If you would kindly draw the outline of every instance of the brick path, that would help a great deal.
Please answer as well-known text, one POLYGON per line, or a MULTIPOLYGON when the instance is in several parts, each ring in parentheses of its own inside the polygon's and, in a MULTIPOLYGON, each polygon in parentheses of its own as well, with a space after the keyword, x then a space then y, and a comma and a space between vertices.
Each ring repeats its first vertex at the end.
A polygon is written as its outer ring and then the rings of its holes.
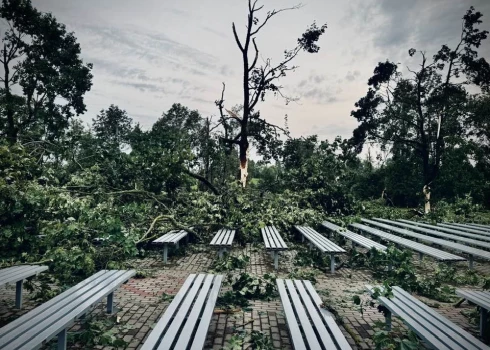
MULTIPOLYGON (((192 245, 188 248, 185 256, 170 255, 169 265, 164 265, 160 255, 156 252, 150 257, 130 262, 133 267, 148 273, 149 277, 141 279, 132 279, 115 293, 115 303, 118 311, 117 315, 120 327, 120 335, 128 344, 127 349, 138 349, 149 333, 153 324, 161 317, 170 302, 162 298, 162 294, 176 295, 189 273, 209 272, 211 264, 218 254, 202 245, 192 245)), ((315 289, 328 300, 343 321, 342 331, 354 349, 370 349, 373 345, 370 339, 374 332, 373 326, 375 321, 384 319, 375 308, 367 307, 362 315, 352 300, 352 295, 361 294, 365 284, 376 283, 369 272, 358 269, 342 268, 333 275, 315 270, 317 282, 315 289)), ((280 300, 276 299, 269 301, 252 301, 252 311, 229 314, 223 313, 215 313, 210 324, 205 349, 221 349, 226 346, 233 333, 234 327, 245 324, 245 330, 260 330, 271 337, 275 348, 280 349, 292 349, 280 300)), ((21 312, 14 309, 14 286, 0 288, 0 327, 40 304, 31 300, 28 292, 24 291, 24 308, 21 312)), ((250 264, 245 268, 245 272, 258 275, 273 271, 272 258, 266 253, 261 245, 248 245, 244 247, 235 247, 231 253, 235 255, 242 254, 250 255, 250 264)), ((477 330, 460 311, 473 309, 466 303, 457 309, 450 304, 438 302, 437 311, 473 334, 477 335, 477 330)), ((278 277, 286 278, 293 269, 294 250, 280 255, 278 277)), ((416 254, 413 259, 420 270, 433 270, 436 264, 429 259, 419 263, 416 254)), ((478 271, 490 277, 490 262, 485 263, 477 262, 475 266, 478 271)), ((92 316, 98 315, 105 319, 103 302, 92 312, 92 316)), ((467 264, 458 262, 457 269, 465 269, 467 264)), ((399 320, 393 319, 393 325, 404 327, 399 320)), ((71 331, 79 330, 79 325, 75 325, 71 331)), ((110 349, 112 348, 99 346, 95 349, 110 349)), ((74 349, 91 347, 79 347, 72 345, 74 349)), ((433 304, 436 302, 420 298, 433 304)), ((370 299, 364 294, 363 300, 370 299)))

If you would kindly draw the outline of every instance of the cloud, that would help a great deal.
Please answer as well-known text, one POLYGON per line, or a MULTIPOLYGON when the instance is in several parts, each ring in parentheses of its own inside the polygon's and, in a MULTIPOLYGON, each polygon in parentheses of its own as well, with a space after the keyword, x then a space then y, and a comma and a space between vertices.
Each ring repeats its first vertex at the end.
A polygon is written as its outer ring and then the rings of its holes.
POLYGON ((122 86, 134 88, 142 92, 158 92, 165 93, 166 91, 163 87, 156 84, 140 83, 136 83, 124 81, 113 80, 112 83, 115 84, 122 86))
POLYGON ((301 97, 312 100, 320 104, 325 104, 332 103, 337 101, 337 99, 334 94, 329 88, 321 88, 315 87, 310 89, 309 89, 301 93, 301 97))
POLYGON ((345 78, 348 81, 353 81, 357 79, 360 75, 360 71, 356 70, 352 72, 350 71, 349 70, 345 78))

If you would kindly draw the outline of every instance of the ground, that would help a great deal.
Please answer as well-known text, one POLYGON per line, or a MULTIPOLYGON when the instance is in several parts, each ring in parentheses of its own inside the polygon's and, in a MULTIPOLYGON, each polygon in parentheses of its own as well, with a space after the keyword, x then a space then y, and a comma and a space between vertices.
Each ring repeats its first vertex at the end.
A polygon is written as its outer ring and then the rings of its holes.
MULTIPOLYGON (((194 273, 209 272, 213 260, 217 258, 217 253, 203 245, 190 244, 182 256, 171 255, 168 265, 164 265, 159 253, 155 251, 150 257, 130 262, 133 267, 146 273, 149 277, 132 279, 115 293, 115 302, 117 309, 117 333, 127 342, 127 349, 139 349, 155 323, 161 316, 170 302, 164 295, 175 295, 189 274, 194 273)), ((365 284, 376 284, 369 271, 344 267, 332 274, 315 269, 317 283, 314 288, 323 295, 327 295, 330 304, 340 316, 341 329, 353 349, 373 349, 371 338, 374 333, 373 325, 375 321, 384 319, 377 309, 367 306, 362 315, 358 306, 352 302, 352 295, 362 294, 365 284)), ((252 301, 252 311, 228 313, 224 313, 216 309, 209 328, 205 349, 221 349, 226 347, 236 327, 241 325, 248 330, 260 330, 271 337, 275 348, 280 349, 291 349, 291 344, 279 297, 269 301, 252 301)), ((244 272, 256 275, 274 272, 272 258, 265 251, 263 245, 236 246, 231 254, 247 254, 251 259, 244 272)), ((13 308, 15 286, 0 288, 0 327, 40 304, 41 303, 31 300, 29 292, 24 292, 24 308, 20 312, 13 308)), ((438 303, 421 298, 435 306, 437 311, 474 335, 478 337, 478 329, 460 311, 473 308, 464 302, 459 308, 450 303, 438 303)), ((278 277, 287 278, 293 267, 294 251, 289 251, 280 255, 278 277)), ((433 269, 436 263, 427 257, 422 263, 418 262, 418 255, 414 255, 414 259, 421 270, 433 269)), ((490 262, 478 262, 474 265, 478 271, 490 277, 490 262)), ((104 320, 105 303, 100 303, 91 314, 98 315, 104 320)), ((112 349, 112 347, 94 346, 77 346, 73 345, 69 348, 102 349, 112 349)), ((467 269, 466 263, 457 263, 457 269, 467 269)), ((403 327, 401 321, 394 319, 394 324, 403 327)), ((70 331, 75 331, 80 327, 77 323, 70 331)), ((364 294, 363 299, 368 300, 368 296, 364 294)), ((44 348, 52 348, 52 344, 44 348)), ((241 272, 235 269, 234 273, 241 272)))

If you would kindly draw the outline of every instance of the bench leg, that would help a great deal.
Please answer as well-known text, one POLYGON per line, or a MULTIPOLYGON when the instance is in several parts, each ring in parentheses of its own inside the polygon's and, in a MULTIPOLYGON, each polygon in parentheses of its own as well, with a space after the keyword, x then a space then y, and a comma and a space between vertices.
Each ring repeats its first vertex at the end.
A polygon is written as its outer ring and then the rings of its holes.
POLYGON ((278 251, 274 251, 274 262, 275 270, 278 270, 278 251))
POLYGON ((304 242, 305 240, 305 239, 304 235, 301 235, 301 242, 304 242))
POLYGON ((419 252, 419 260, 421 261, 423 258, 423 253, 419 252))
POLYGON ((353 240, 352 243, 352 249, 356 249, 356 244, 353 240))
POLYGON ((168 246, 165 242, 163 249, 164 247, 163 252, 163 256, 164 264, 168 263, 167 262, 168 252, 168 246))
POLYGON ((487 344, 490 339, 490 325, 488 321, 487 322, 488 318, 489 312, 482 307, 480 307, 480 334, 483 340, 484 340, 487 344))
POLYGON ((392 313, 390 311, 386 310, 385 319, 386 325, 386 329, 387 331, 391 331, 392 325, 392 313))
POLYGON ((469 269, 472 270, 474 266, 473 265, 473 255, 469 255, 469 269))
POLYGON ((179 242, 177 242, 175 243, 176 249, 179 249, 179 242))
POLYGON ((331 267, 330 265, 331 269, 331 272, 332 274, 335 273, 335 255, 333 254, 331 254, 331 265, 330 263, 331 267))
POLYGON ((22 296, 23 280, 21 280, 16 282, 16 287, 15 302, 15 306, 17 309, 21 309, 22 305, 22 296))
POLYGON ((107 297, 107 314, 112 314, 113 312, 113 300, 114 292, 111 292, 107 297))
POLYGON ((220 248, 219 251, 218 255, 219 253, 219 259, 222 259, 223 255, 223 253, 224 249, 222 248, 220 248))
POLYGON ((67 330, 65 329, 58 333, 57 349, 60 350, 66 350, 67 348, 67 330))

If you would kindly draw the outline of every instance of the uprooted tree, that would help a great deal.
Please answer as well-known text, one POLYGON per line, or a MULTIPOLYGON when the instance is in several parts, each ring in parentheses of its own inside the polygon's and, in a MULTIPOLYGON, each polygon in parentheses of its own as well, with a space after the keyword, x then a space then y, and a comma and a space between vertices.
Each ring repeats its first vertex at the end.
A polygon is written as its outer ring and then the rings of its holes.
POLYGON ((369 91, 354 105, 358 108, 350 114, 360 122, 358 128, 354 130, 353 142, 360 153, 362 146, 368 140, 391 146, 394 159, 398 156, 412 159, 419 166, 426 213, 430 210, 430 199, 431 189, 437 177, 447 149, 461 147, 466 141, 464 133, 465 123, 473 99, 467 86, 472 86, 488 93, 490 87, 490 66, 484 58, 479 58, 476 50, 489 33, 476 28, 481 22, 482 14, 471 7, 463 17, 461 37, 454 50, 445 45, 429 60, 424 52, 418 52, 414 49, 409 49, 409 56, 420 54, 421 62, 417 70, 408 69, 410 78, 403 77, 397 64, 388 61, 379 63, 368 83, 369 91))
POLYGON ((257 1, 248 0, 248 15, 245 38, 241 40, 233 22, 232 29, 236 42, 242 54, 243 68, 243 101, 239 110, 229 110, 224 108, 224 83, 221 99, 216 101, 220 114, 220 121, 224 129, 223 143, 231 147, 238 146, 239 150, 240 170, 240 182, 244 188, 246 184, 248 171, 248 155, 251 140, 259 146, 259 151, 272 150, 276 144, 280 132, 288 132, 283 128, 266 122, 260 115, 257 106, 260 101, 264 101, 267 93, 271 92, 284 98, 287 104, 293 99, 282 94, 282 87, 276 83, 279 79, 286 76, 287 72, 296 69, 296 66, 290 65, 294 58, 302 51, 313 53, 318 52, 320 48, 317 43, 321 35, 325 32, 326 24, 318 27, 314 22, 297 41, 296 47, 290 50, 285 50, 283 61, 273 66, 271 59, 266 59, 262 65, 258 66, 259 50, 256 40, 258 34, 271 18, 284 11, 299 9, 302 5, 297 5, 292 7, 269 11, 261 21, 257 16, 265 6, 257 6, 257 1), (237 114, 241 109, 241 117, 237 114), (234 123, 239 127, 234 127, 234 123))

